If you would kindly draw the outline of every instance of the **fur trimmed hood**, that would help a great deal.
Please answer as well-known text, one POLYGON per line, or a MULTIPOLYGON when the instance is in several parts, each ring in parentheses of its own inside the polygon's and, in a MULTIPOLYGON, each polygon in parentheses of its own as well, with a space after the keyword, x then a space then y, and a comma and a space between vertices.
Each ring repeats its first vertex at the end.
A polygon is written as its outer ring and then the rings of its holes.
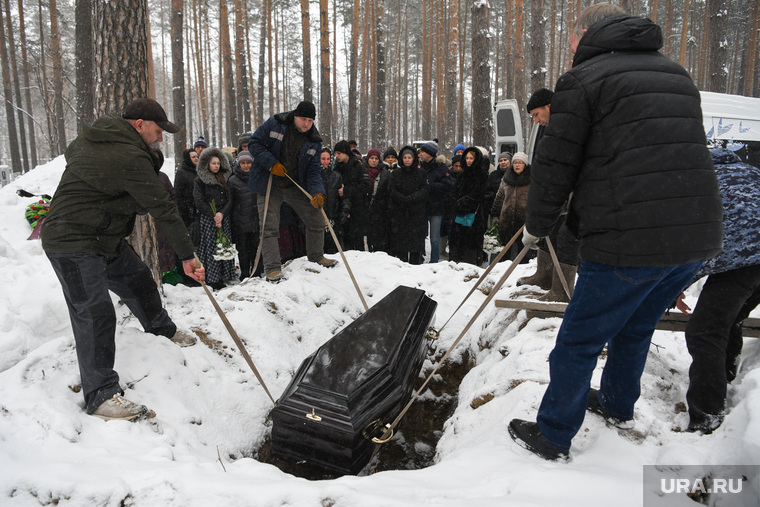
POLYGON ((232 174, 232 170, 228 158, 220 148, 211 147, 203 150, 200 156, 196 169, 197 174, 203 184, 212 185, 218 185, 220 184, 216 177, 209 169, 209 164, 212 157, 216 157, 219 158, 221 166, 219 171, 224 177, 225 182, 228 181, 232 174))

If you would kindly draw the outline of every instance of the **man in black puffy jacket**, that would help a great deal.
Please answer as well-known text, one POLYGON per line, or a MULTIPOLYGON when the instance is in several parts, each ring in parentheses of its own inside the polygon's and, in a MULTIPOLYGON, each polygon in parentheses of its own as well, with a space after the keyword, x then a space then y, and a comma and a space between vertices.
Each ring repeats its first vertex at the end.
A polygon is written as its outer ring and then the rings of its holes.
POLYGON ((512 420, 508 431, 518 443, 545 459, 567 459, 572 438, 581 427, 587 408, 620 427, 633 427, 634 405, 640 394, 640 381, 655 324, 705 260, 720 253, 722 237, 722 207, 716 176, 706 145, 698 91, 684 69, 661 54, 662 36, 660 28, 648 19, 625 15, 620 7, 599 3, 582 11, 569 38, 575 55, 572 69, 558 80, 552 100, 550 121, 535 158, 528 201, 524 244, 532 244, 549 233, 570 193, 574 192, 567 224, 580 240, 581 263, 579 278, 550 358, 550 380, 535 422, 512 420), (598 356, 607 345, 607 358, 599 390, 590 389, 590 381, 598 356))

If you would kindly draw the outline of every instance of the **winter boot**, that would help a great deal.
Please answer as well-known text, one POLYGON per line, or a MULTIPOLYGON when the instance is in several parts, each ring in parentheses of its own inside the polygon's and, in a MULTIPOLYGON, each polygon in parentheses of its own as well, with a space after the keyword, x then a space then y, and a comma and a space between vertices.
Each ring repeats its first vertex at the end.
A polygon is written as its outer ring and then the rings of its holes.
POLYGON ((327 268, 331 268, 337 265, 337 261, 333 260, 334 259, 329 259, 324 256, 314 262, 318 264, 323 267, 327 268))
POLYGON ((634 427, 634 419, 620 419, 610 414, 600 403, 598 397, 598 390, 591 388, 589 392, 588 404, 587 405, 587 410, 603 417, 609 424, 619 428, 617 429, 629 430, 634 427))
POLYGON ((535 274, 531 276, 521 278, 517 280, 517 286, 526 285, 532 285, 539 286, 541 289, 548 290, 552 287, 552 274, 554 271, 552 259, 549 253, 539 249, 537 256, 537 270, 535 274))
POLYGON ((124 398, 118 394, 114 394, 113 396, 101 404, 91 415, 107 420, 123 420, 130 421, 141 416, 147 412, 147 407, 132 402, 124 398))
POLYGON ((170 340, 181 347, 186 347, 194 345, 196 342, 196 338, 190 334, 180 330, 177 330, 170 340))
POLYGON ((508 426, 508 431, 513 440, 522 447, 532 452, 543 459, 555 461, 567 462, 569 457, 568 451, 556 447, 549 442, 541 433, 538 427, 537 423, 518 419, 513 419, 508 426))
POLYGON ((268 282, 275 283, 279 283, 283 278, 283 276, 281 270, 274 270, 269 272, 268 272, 265 277, 268 282))
MULTIPOLYGON (((538 298, 540 301, 555 302, 569 302, 569 298, 563 286, 556 269, 554 269, 552 275, 552 282, 551 289, 544 295, 538 298)), ((577 270, 577 266, 560 263, 560 268, 567 282, 571 298, 573 293, 577 270)))

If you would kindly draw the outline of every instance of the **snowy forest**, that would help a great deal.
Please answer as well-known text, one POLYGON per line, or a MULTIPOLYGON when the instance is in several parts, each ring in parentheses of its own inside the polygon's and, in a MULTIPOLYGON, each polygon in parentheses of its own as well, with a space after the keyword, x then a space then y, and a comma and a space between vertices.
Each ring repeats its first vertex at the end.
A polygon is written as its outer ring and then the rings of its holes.
MULTIPOLYGON (((533 89, 553 86, 559 75, 572 65, 567 35, 574 19, 590 0, 505 0, 501 2, 452 0, 219 0, 125 0, 118 2, 91 0, 3 0, 0 27, 4 106, 0 123, 0 161, 19 174, 61 154, 82 125, 119 108, 136 95, 154 96, 183 131, 163 146, 170 158, 202 134, 212 146, 232 145, 239 134, 250 131, 274 113, 291 109, 303 98, 314 100, 318 110, 317 124, 327 146, 342 138, 357 140, 363 152, 370 147, 399 146, 412 140, 437 138, 448 156, 456 143, 492 146, 492 106, 498 99, 515 98, 522 108, 533 89)), ((661 26, 665 37, 664 54, 686 67, 701 90, 760 97, 760 67, 757 55, 759 0, 621 0, 626 11, 651 18, 661 26)))

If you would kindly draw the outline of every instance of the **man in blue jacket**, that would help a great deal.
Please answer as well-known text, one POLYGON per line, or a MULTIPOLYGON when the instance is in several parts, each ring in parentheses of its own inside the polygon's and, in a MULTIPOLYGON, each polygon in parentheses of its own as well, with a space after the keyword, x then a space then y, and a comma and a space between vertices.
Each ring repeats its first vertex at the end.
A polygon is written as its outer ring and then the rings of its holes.
POLYGON ((295 110, 271 117, 252 134, 248 147, 254 159, 254 168, 249 181, 249 188, 258 195, 257 202, 260 220, 266 222, 259 228, 263 230, 263 262, 267 280, 276 283, 283 279, 278 241, 280 207, 284 201, 289 204, 306 226, 306 247, 308 259, 324 267, 333 267, 337 262, 324 257, 324 231, 325 223, 320 210, 325 200, 325 191, 321 175, 320 157, 322 139, 314 123, 316 112, 314 104, 308 101, 302 101, 295 110), (265 218, 265 207, 269 177, 272 181, 265 218), (302 187, 312 196, 310 201, 298 187, 302 187))
POLYGON ((597 4, 584 9, 570 33, 570 45, 575 54, 572 69, 559 78, 551 104, 551 119, 537 150, 532 169, 523 245, 533 244, 551 232, 570 193, 574 192, 567 220, 568 227, 580 240, 581 264, 577 283, 549 358, 550 381, 534 422, 515 419, 509 423, 509 433, 519 444, 545 459, 567 459, 572 439, 581 427, 587 408, 620 427, 633 427, 634 404, 640 395, 640 382, 655 325, 705 261, 720 252, 722 239, 722 203, 703 128, 699 93, 685 69, 658 52, 664 43, 660 27, 646 18, 626 15, 618 5, 597 4), (589 384, 599 356, 606 345, 607 357, 598 392, 589 384))
MULTIPOLYGON (((689 372, 689 386, 686 396, 690 420, 687 431, 710 434, 721 424, 725 414, 727 384, 734 380, 738 371, 737 362, 743 346, 742 323, 760 303, 760 169, 741 162, 736 154, 728 150, 717 149, 711 151, 719 182, 724 208, 724 240, 721 254, 705 263, 696 277, 708 276, 685 330, 685 338, 692 362, 689 372)), ((689 310, 679 298, 678 309, 689 310)))

